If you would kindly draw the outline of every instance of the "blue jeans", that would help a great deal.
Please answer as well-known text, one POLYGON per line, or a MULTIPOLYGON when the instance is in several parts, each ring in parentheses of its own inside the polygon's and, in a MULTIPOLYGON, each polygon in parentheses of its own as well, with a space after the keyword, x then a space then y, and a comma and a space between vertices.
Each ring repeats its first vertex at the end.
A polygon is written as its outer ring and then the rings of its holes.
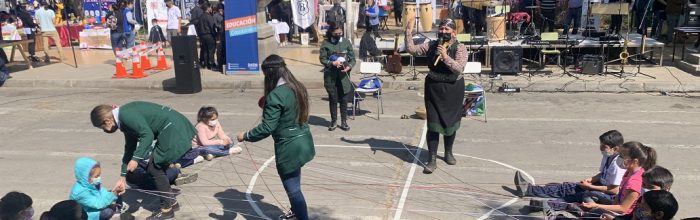
POLYGON ((675 32, 674 30, 678 25, 680 18, 680 16, 676 15, 667 15, 667 22, 668 26, 666 34, 667 39, 669 42, 673 41, 674 33, 675 32))
POLYGON ((202 155, 202 150, 199 148, 192 148, 186 152, 182 157, 175 162, 175 163, 179 163, 181 166, 181 168, 184 168, 193 164, 194 164, 194 159, 201 155, 202 155))
POLYGON ((124 33, 125 37, 126 35, 127 43, 127 47, 125 48, 132 48, 134 46, 135 42, 135 37, 136 33, 132 32, 128 33, 124 33))
MULTIPOLYGON (((112 218, 112 216, 119 213, 118 211, 114 209, 110 206, 108 206, 100 211, 99 219, 102 220, 108 220, 112 218)), ((122 204, 122 198, 120 197, 119 196, 115 202, 118 206, 119 208, 122 204)))
POLYGON ((126 42, 127 40, 125 33, 116 32, 112 32, 110 38, 111 36, 111 40, 113 51, 115 51, 118 49, 123 49, 122 45, 124 44, 121 42, 126 42))
POLYGON ((582 202, 584 192, 586 192, 586 190, 580 187, 578 183, 573 183, 567 182, 565 183, 556 183, 543 185, 531 186, 528 187, 528 196, 548 198, 559 198, 563 199, 567 202, 582 202))
POLYGON ((211 154, 216 157, 225 156, 229 155, 229 150, 232 145, 206 145, 208 146, 204 146, 197 148, 200 149, 202 155, 211 154))
POLYGON ((582 7, 579 7, 575 8, 569 8, 567 17, 565 21, 564 22, 564 26, 563 35, 567 35, 569 30, 569 26, 573 20, 574 25, 573 27, 572 34, 577 34, 580 27, 582 10, 582 7))
POLYGON ((664 10, 655 10, 653 16, 652 28, 650 37, 657 38, 658 38, 662 35, 661 31, 662 31, 663 20, 666 20, 666 14, 664 10))
POLYGON ((614 196, 612 195, 606 194, 602 192, 598 191, 587 191, 583 194, 583 198, 584 198, 588 197, 593 199, 596 203, 606 205, 610 205, 614 204, 614 196))
POLYGON ((297 219, 302 220, 308 220, 308 214, 307 205, 305 199, 301 190, 301 168, 287 174, 279 174, 286 192, 290 201, 292 211, 295 215, 297 219))

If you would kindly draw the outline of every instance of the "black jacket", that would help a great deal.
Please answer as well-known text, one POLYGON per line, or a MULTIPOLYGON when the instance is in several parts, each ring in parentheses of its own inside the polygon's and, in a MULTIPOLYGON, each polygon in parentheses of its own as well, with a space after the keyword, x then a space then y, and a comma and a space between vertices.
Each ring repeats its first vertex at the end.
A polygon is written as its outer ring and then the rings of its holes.
POLYGON ((199 35, 200 31, 201 31, 199 27, 201 18, 204 13, 199 4, 197 6, 191 9, 190 14, 190 24, 192 24, 194 25, 198 35, 199 35))
POLYGON ((203 14, 200 18, 198 30, 197 29, 198 36, 202 36, 204 34, 215 34, 216 27, 216 23, 212 15, 208 13, 203 13, 203 14))

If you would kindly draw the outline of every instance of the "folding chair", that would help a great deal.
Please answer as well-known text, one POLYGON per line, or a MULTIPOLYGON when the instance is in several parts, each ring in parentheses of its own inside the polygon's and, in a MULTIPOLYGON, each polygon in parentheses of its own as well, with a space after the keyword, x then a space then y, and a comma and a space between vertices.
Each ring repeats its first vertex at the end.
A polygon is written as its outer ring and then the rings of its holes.
POLYGON ((360 74, 361 72, 363 78, 365 78, 371 76, 376 76, 381 73, 382 69, 382 64, 379 62, 361 62, 360 65, 360 74))
POLYGON ((352 119, 354 120, 356 115, 356 111, 360 109, 360 102, 365 100, 368 94, 373 96, 377 99, 378 103, 377 114, 377 120, 381 119, 380 118, 380 114, 383 114, 382 84, 382 83, 379 77, 375 75, 376 76, 363 77, 358 84, 357 88, 355 89, 355 93, 353 97, 353 115, 352 119))
MULTIPOLYGON (((555 45, 552 49, 548 48, 547 48, 540 50, 541 55, 540 59, 540 63, 542 66, 546 65, 547 57, 549 55, 553 55, 557 57, 557 65, 561 65, 561 51, 558 50, 555 43, 555 45)), ((558 40, 558 36, 559 36, 558 32, 545 32, 541 34, 541 40, 544 41, 548 41, 553 42, 558 40)))

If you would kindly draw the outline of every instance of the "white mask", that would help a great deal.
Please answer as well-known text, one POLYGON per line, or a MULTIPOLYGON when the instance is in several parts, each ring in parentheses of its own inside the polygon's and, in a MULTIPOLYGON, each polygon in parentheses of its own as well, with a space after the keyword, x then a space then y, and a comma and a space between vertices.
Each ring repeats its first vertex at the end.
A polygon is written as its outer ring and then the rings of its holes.
POLYGON ((216 126, 218 124, 218 120, 212 120, 208 122, 208 125, 212 127, 216 126))
POLYGON ((35 213, 34 214, 34 210, 33 207, 28 207, 30 208, 26 209, 25 216, 24 215, 25 219, 26 220, 33 220, 33 217, 35 213))

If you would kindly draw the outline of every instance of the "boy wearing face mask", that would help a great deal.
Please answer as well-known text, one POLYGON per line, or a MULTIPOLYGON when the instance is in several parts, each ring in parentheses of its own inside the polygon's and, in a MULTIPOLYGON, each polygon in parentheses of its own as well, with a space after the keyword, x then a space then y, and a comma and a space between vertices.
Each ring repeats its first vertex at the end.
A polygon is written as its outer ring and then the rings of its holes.
POLYGON ((73 200, 79 203, 82 208, 87 214, 89 220, 97 220, 110 219, 119 210, 117 206, 121 206, 121 202, 115 193, 109 191, 101 185, 101 168, 99 163, 93 159, 87 157, 83 157, 76 160, 75 167, 75 172, 76 182, 72 187, 69 199, 73 200))
MULTIPOLYGON (((152 180, 156 189, 160 194, 160 210, 155 211, 152 216, 146 219, 165 219, 174 218, 174 212, 179 209, 179 205, 172 191, 167 173, 170 166, 192 148, 192 141, 195 136, 195 128, 185 116, 170 107, 143 101, 133 101, 122 106, 102 105, 97 106, 90 112, 90 118, 93 126, 100 128, 107 133, 113 133, 120 129, 123 133, 125 138, 124 153, 122 160, 121 176, 112 191, 117 192, 119 196, 126 191, 126 176, 133 173, 138 167, 140 162, 147 164, 146 177, 152 180)), ((195 180, 197 175, 186 175, 195 180)))
MULTIPOLYGON (((619 188, 626 170, 617 164, 622 164, 622 159, 619 154, 620 147, 624 142, 622 134, 616 130, 610 130, 599 136, 600 146, 600 150, 602 157, 599 172, 593 176, 578 182, 567 182, 559 184, 536 185, 532 185, 517 172, 514 179, 517 191, 516 194, 521 197, 532 197, 555 198, 564 200, 560 201, 553 200, 549 202, 551 207, 556 210, 563 210, 567 209, 567 203, 582 202, 589 199, 595 201, 600 204, 613 204, 615 195, 619 193, 619 188)), ((535 211, 543 208, 543 200, 530 200, 530 209, 535 211)))

